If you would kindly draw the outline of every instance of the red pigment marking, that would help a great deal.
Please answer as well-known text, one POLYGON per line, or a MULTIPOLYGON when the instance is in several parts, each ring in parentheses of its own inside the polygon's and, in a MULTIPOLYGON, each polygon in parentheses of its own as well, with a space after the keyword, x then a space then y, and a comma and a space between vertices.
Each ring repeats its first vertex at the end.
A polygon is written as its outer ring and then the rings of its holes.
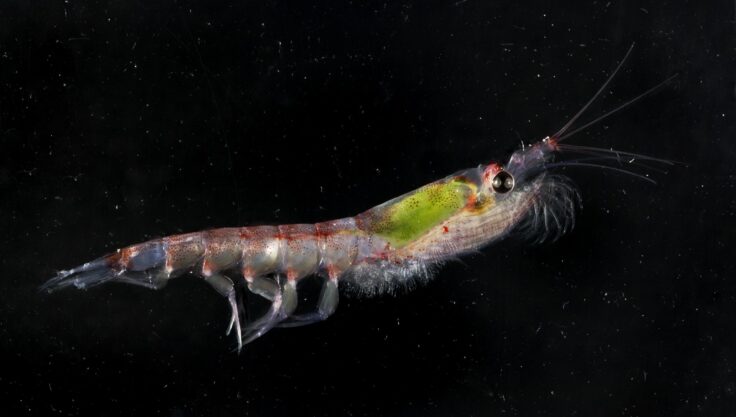
POLYGON ((339 271, 338 270, 334 265, 330 264, 326 267, 330 280, 331 279, 337 279, 339 275, 339 271))
POLYGON ((360 214, 354 217, 355 225, 356 228, 360 230, 365 230, 365 224, 363 218, 366 215, 363 213, 360 214))
POLYGON ((107 266, 113 266, 118 265, 121 259, 121 254, 119 251, 108 256, 106 259, 107 266))
POLYGON ((335 232, 329 224, 324 230, 322 225, 321 227, 319 223, 318 223, 314 225, 315 233, 314 232, 314 237, 319 238, 327 238, 335 234, 335 232))
POLYGON ((291 233, 286 232, 288 233, 278 233, 276 237, 279 239, 286 240, 287 244, 291 244, 294 240, 299 238, 300 237, 295 234, 291 233))
POLYGON ((202 271, 203 274, 207 276, 211 275, 213 271, 212 264, 210 260, 206 258, 203 262, 202 271))
POLYGON ((484 174, 484 178, 487 179, 490 175, 495 174, 501 171, 502 169, 501 165, 498 164, 494 162, 494 163, 489 164, 485 170, 484 174))
POLYGON ((447 226, 443 226, 443 233, 447 233, 449 232, 449 228, 447 226))
POLYGON ((557 150, 558 150, 558 139, 553 137, 548 137, 546 142, 552 149, 557 150))
POLYGON ((247 282, 253 282, 254 272, 253 268, 249 267, 244 267, 242 270, 242 274, 247 282))
POLYGON ((471 193, 468 198, 467 200, 466 207, 474 207, 477 201, 477 197, 475 193, 471 193))
POLYGON ((173 239, 169 237, 162 239, 166 249, 165 252, 166 257, 165 264, 165 268, 168 272, 173 270, 173 264, 174 258, 177 254, 179 249, 177 245, 172 243, 173 239))
POLYGON ((131 252, 133 247, 129 247, 119 250, 119 265, 123 267, 127 268, 131 256, 131 252))

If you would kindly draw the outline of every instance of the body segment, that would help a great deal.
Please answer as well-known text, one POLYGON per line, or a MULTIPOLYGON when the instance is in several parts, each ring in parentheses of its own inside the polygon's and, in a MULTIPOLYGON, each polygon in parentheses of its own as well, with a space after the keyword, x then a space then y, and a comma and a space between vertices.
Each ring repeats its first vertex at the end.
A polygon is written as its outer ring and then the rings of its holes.
POLYGON ((45 285, 50 289, 71 285, 84 288, 110 281, 124 282, 159 289, 171 279, 186 273, 198 275, 229 300, 232 311, 230 329, 235 329, 240 343, 248 343, 277 325, 290 326, 306 324, 327 318, 337 306, 338 282, 343 278, 367 294, 390 290, 421 275, 427 275, 432 265, 475 248, 504 234, 515 224, 525 207, 516 200, 530 197, 534 189, 500 200, 489 191, 487 169, 481 167, 467 170, 434 182, 368 210, 356 216, 314 224, 299 224, 216 229, 161 238, 128 247, 75 269, 65 271, 45 285), (271 306, 265 315, 241 329, 241 313, 236 302, 234 281, 240 275, 250 291, 270 301, 271 306), (319 275, 324 281, 315 312, 294 316, 298 300, 298 280, 311 275, 319 275))
MULTIPOLYGON (((645 96, 666 83, 672 78, 586 125, 567 133, 574 122, 602 92, 622 65, 623 60, 594 97, 557 133, 530 146, 525 146, 513 153, 505 165, 494 163, 464 170, 426 185, 351 217, 318 223, 224 228, 170 236, 134 245, 59 274, 41 287, 49 291, 71 286, 86 288, 112 281, 139 285, 154 289, 162 288, 171 279, 187 273, 201 277, 228 300, 231 310, 228 332, 235 330, 239 348, 274 328, 299 326, 324 319, 334 312, 338 302, 338 287, 341 282, 354 287, 366 295, 389 291, 414 279, 427 278, 438 264, 479 248, 518 230, 542 239, 560 235, 572 227, 577 197, 574 187, 563 177, 548 174, 550 168, 573 164, 552 161, 561 152, 583 154, 589 160, 621 162, 621 157, 663 163, 670 162, 624 152, 559 144, 566 138, 645 96), (242 308, 236 298, 238 280, 243 280, 247 290, 269 302, 268 310, 255 320, 244 322, 242 308), (310 275, 323 280, 319 298, 311 311, 296 315, 300 280, 310 275)), ((597 166, 642 177, 624 169, 578 162, 574 165, 597 166)))

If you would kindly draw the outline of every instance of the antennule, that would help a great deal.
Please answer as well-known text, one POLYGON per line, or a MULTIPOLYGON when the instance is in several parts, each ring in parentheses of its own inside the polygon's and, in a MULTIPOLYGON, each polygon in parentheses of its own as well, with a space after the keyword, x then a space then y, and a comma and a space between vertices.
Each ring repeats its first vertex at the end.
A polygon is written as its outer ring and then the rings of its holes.
POLYGON ((557 139, 561 137, 572 125, 589 107, 602 93, 617 74, 630 55, 636 43, 632 43, 625 55, 611 74, 591 99, 557 132, 550 137, 557 139))
POLYGON ((610 111, 577 128, 572 131, 556 138, 558 142, 562 141, 583 130, 593 125, 633 104, 643 98, 653 93, 676 78, 680 74, 675 74, 641 94, 629 100, 610 111))

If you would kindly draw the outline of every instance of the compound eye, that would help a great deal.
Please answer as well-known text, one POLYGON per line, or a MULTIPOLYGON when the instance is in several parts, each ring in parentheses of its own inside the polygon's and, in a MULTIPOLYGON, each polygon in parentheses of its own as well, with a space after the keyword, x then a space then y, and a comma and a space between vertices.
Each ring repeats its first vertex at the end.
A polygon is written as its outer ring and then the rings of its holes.
POLYGON ((493 189, 496 193, 506 193, 512 190, 514 186, 514 179, 512 175, 507 172, 502 170, 498 172, 492 180, 491 185, 493 189))

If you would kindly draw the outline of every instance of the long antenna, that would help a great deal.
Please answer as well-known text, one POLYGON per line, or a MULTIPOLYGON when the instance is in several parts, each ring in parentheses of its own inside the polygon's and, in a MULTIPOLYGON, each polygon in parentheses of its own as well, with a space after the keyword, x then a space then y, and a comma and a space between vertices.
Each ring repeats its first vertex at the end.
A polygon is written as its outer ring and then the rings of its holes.
POLYGON ((588 108, 602 93, 617 74, 630 55, 636 43, 632 43, 625 55, 618 65, 608 78, 591 99, 568 121, 558 132, 551 136, 552 139, 558 140, 572 125, 588 108))
POLYGON ((641 94, 631 99, 615 108, 587 123, 567 133, 560 136, 555 136, 558 142, 562 141, 594 124, 595 124, 647 96, 651 94, 676 78, 680 74, 675 74, 641 94))

